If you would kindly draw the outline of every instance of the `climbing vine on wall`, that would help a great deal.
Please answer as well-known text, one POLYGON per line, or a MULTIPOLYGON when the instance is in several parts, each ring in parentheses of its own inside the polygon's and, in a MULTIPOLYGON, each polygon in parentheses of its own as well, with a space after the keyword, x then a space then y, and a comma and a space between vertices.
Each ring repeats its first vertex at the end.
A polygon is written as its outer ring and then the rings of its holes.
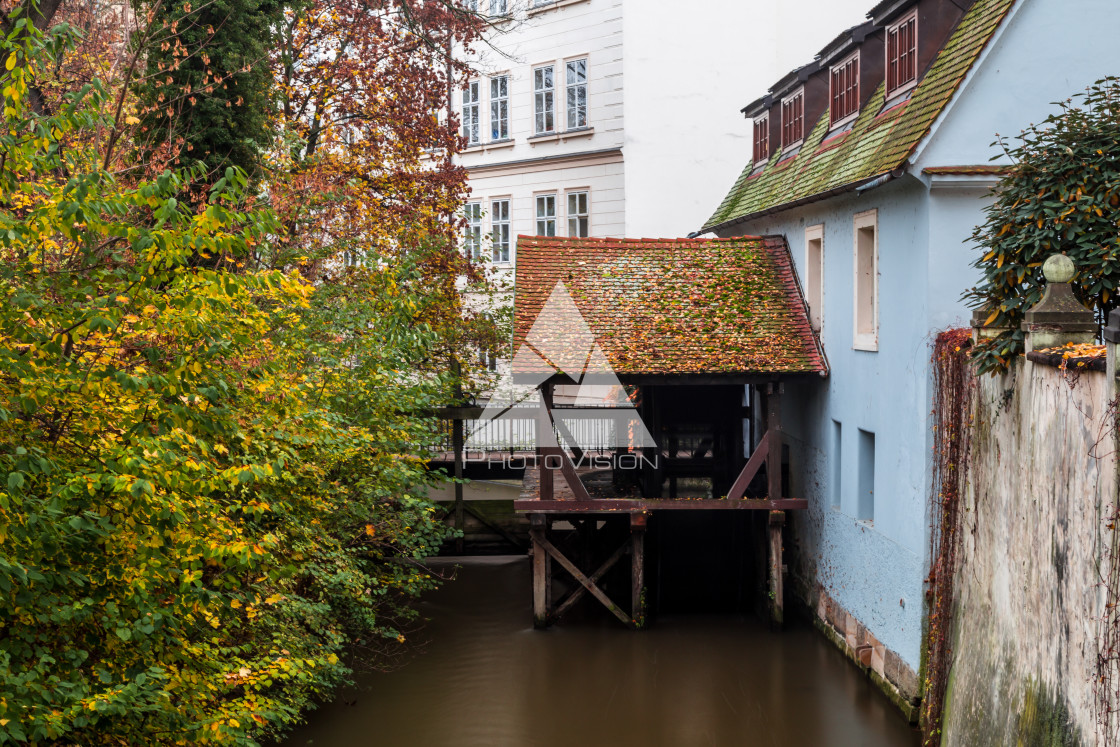
MULTIPOLYGON (((1108 520, 1108 557, 1103 568, 1106 597, 1105 611, 1100 621, 1100 632, 1097 643, 1097 666, 1094 681, 1094 692, 1096 699, 1099 744, 1120 744, 1120 531, 1120 506, 1113 504, 1108 520)), ((1106 451, 1113 445, 1108 443, 1109 438, 1120 440, 1120 397, 1110 403, 1107 421, 1113 426, 1103 434, 1096 448, 1106 451)))
POLYGON ((957 552, 960 545, 963 494, 967 483, 971 441, 972 407, 976 381, 970 362, 971 337, 969 329, 952 329, 941 332, 936 338, 932 360, 934 380, 933 397, 934 452, 932 487, 930 565, 927 593, 929 609, 925 656, 924 698, 922 712, 923 747, 934 747, 941 742, 941 723, 952 652, 952 611, 954 600, 954 578, 957 568, 957 552))

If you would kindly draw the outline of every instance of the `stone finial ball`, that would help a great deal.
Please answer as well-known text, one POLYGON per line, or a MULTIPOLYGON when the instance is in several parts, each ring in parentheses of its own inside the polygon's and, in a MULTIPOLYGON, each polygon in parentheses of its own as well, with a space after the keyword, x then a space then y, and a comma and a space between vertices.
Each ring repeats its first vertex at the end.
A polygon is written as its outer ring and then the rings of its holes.
POLYGON ((1075 267, 1073 261, 1067 256, 1063 254, 1053 254, 1045 262, 1042 269, 1047 282, 1052 283, 1068 283, 1073 277, 1075 273, 1075 267))

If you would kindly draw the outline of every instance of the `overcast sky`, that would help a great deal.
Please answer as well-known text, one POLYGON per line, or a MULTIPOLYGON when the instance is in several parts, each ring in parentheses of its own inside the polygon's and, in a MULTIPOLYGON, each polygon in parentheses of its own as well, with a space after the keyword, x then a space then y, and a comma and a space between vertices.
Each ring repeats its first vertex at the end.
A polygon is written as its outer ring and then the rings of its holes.
POLYGON ((645 0, 627 5, 625 54, 628 66, 645 74, 626 78, 626 99, 647 104, 639 108, 647 117, 632 117, 625 123, 628 137, 627 170, 639 183, 654 184, 663 198, 628 205, 628 236, 682 236, 699 228, 715 209, 751 157, 751 125, 738 110, 759 97, 788 72, 812 61, 817 53, 845 29, 862 23, 876 0, 685 0, 645 0), (659 138, 650 129, 672 134, 671 138, 659 138), (647 10, 643 15, 632 12, 635 7, 647 10), (657 144, 641 150, 643 141, 657 144))
MULTIPOLYGON (((813 60, 814 56, 843 30, 866 20, 866 14, 874 4, 874 0, 749 0, 742 2, 730 1, 743 8, 749 18, 749 29, 742 39, 743 69, 742 106, 764 94, 771 85, 788 72, 813 60)), ((711 5, 718 6, 729 0, 709 0, 711 5)), ((694 1, 690 3, 694 8, 708 3, 694 1)))

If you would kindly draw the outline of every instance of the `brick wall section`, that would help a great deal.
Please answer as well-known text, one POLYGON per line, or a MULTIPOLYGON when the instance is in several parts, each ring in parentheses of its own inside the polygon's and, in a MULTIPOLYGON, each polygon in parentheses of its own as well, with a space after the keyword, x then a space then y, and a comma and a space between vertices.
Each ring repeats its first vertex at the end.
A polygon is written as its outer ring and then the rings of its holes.
POLYGON ((921 696, 919 677, 895 652, 885 647, 861 622, 827 594, 823 587, 818 586, 815 590, 816 601, 813 611, 817 627, 858 667, 866 673, 901 710, 912 723, 917 723, 921 696))

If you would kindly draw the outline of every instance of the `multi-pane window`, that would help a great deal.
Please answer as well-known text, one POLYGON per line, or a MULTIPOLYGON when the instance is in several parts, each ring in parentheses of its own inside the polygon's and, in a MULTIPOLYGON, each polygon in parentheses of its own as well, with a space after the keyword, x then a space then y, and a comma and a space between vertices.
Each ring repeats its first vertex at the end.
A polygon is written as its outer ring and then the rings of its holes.
POLYGON ((850 120, 857 114, 859 107, 859 57, 858 52, 831 69, 830 80, 830 127, 850 120))
POLYGON ((510 223, 510 202, 507 198, 502 200, 492 200, 491 205, 492 237, 492 258, 495 263, 508 263, 510 259, 511 228, 510 223))
POLYGON ((587 59, 581 59, 566 62, 566 95, 567 129, 587 127, 587 59))
POLYGON ((803 140, 804 118, 804 97, 803 90, 800 90, 783 100, 781 105, 782 119, 782 145, 783 149, 799 144, 803 140))
POLYGON ((574 237, 589 237, 589 217, 588 192, 583 191, 567 193, 568 235, 574 237))
POLYGON ((463 91, 463 111, 462 115, 463 135, 469 145, 477 145, 480 140, 480 88, 478 80, 469 83, 463 91))
POLYGON ((754 143, 753 152, 753 159, 756 164, 769 159, 769 117, 766 115, 754 120, 753 133, 753 139, 754 143))
POLYGON ((481 259, 482 233, 482 208, 479 202, 466 203, 465 210, 464 250, 468 257, 475 259, 481 259))
POLYGON ((533 69, 534 96, 535 134, 549 133, 554 131, 555 127, 554 114, 555 105, 554 98, 554 67, 549 65, 533 69))
POLYGON ((509 106, 508 93, 509 79, 507 75, 495 77, 490 80, 491 97, 490 111, 491 141, 509 139, 509 106))
POLYGON ((888 27, 886 34, 886 94, 888 98, 897 91, 911 86, 916 82, 917 72, 917 15, 915 10, 893 26, 888 27))
POLYGON ((538 195, 536 198, 536 234, 540 236, 556 236, 556 195, 551 194, 549 195, 538 195))
POLYGON ((506 15, 508 12, 508 0, 491 0, 490 9, 491 15, 506 15))

